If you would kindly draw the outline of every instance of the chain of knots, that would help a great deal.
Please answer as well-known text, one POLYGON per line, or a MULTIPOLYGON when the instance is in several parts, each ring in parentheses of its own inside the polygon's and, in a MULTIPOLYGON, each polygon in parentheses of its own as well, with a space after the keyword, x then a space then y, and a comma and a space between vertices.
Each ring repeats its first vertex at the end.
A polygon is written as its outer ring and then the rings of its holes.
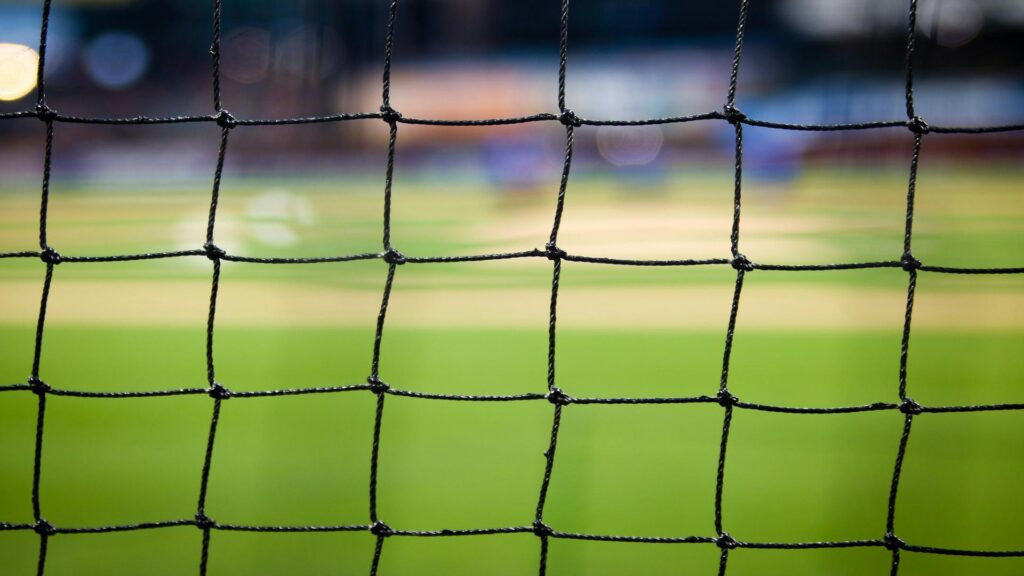
POLYGON ((60 253, 50 247, 47 247, 40 252, 39 257, 43 262, 48 264, 57 265, 61 263, 63 259, 60 253))
POLYGON ((205 530, 211 529, 216 526, 215 521, 203 513, 197 513, 195 516, 195 525, 199 528, 205 530))
POLYGON ((738 542, 734 539, 726 532, 722 532, 720 536, 715 539, 715 544, 720 548, 725 550, 729 550, 734 549, 738 547, 738 542))
POLYGON ((57 111, 51 108, 44 103, 39 103, 36 107, 35 111, 36 117, 45 122, 51 122, 58 118, 58 115, 57 111))
POLYGON ((716 398, 717 402, 723 407, 734 406, 739 403, 739 399, 735 396, 728 392, 728 390, 721 390, 717 393, 716 398))
POLYGON ((390 526, 383 522, 378 520, 373 523, 370 528, 371 533, 377 536, 386 537, 395 534, 393 530, 390 526))
POLYGON ((225 109, 221 109, 215 117, 217 125, 223 128, 231 129, 238 125, 238 121, 225 109))
POLYGON ((930 126, 919 116, 915 116, 914 118, 910 119, 907 123, 908 128, 915 134, 928 134, 931 130, 930 126))
POLYGON ((905 546, 905 542, 901 539, 891 532, 887 532, 884 537, 884 543, 886 548, 892 551, 899 550, 905 546))
POLYGON ((41 536, 54 536, 57 532, 56 528, 45 519, 40 517, 33 525, 33 530, 41 536))
POLYGON ((383 254, 382 258, 386 262, 390 264, 401 265, 407 262, 406 257, 402 253, 397 250, 393 248, 388 248, 383 254))
POLYGON ((390 124, 396 123, 403 117, 401 113, 394 109, 389 105, 383 105, 380 109, 381 117, 384 121, 390 124))
POLYGON ((573 110, 567 108, 558 115, 559 122, 566 126, 579 127, 582 125, 582 119, 575 114, 573 110))
POLYGON ((910 415, 914 415, 919 414, 923 412, 923 407, 911 398, 905 398, 901 403, 899 407, 900 412, 904 414, 910 415))
POLYGON ((211 398, 224 400, 231 397, 231 391, 222 385, 218 382, 214 381, 208 390, 208 394, 211 398))
POLYGON ((746 120, 747 120, 747 116, 733 105, 728 105, 723 108, 722 117, 731 124, 736 125, 740 124, 746 120))
POLYGON ((572 398, 562 390, 554 386, 545 396, 548 401, 553 404, 562 406, 570 404, 572 402, 572 398))
POLYGON ((390 388, 388 384, 382 381, 379 377, 375 376, 371 376, 367 378, 368 385, 369 383, 369 388, 373 393, 378 394, 386 393, 390 388))
POLYGON ((224 258, 227 254, 225 251, 212 242, 208 242, 203 245, 203 249, 207 258, 214 261, 224 258))
POLYGON ((36 376, 32 376, 28 378, 28 383, 34 393, 39 394, 44 394, 50 391, 51 387, 45 382, 36 376))
POLYGON ((749 272, 755 269, 754 265, 745 255, 737 253, 730 262, 730 264, 735 270, 749 272))
POLYGON ((563 259, 567 257, 567 252, 563 250, 553 243, 547 243, 545 247, 544 255, 550 260, 554 261, 563 259))
POLYGON ((554 529, 546 524, 541 520, 535 520, 532 525, 534 534, 541 537, 546 537, 550 536, 554 533, 554 529))
POLYGON ((921 268, 922 264, 919 260, 909 253, 905 253, 901 258, 900 263, 903 270, 909 272, 921 268))

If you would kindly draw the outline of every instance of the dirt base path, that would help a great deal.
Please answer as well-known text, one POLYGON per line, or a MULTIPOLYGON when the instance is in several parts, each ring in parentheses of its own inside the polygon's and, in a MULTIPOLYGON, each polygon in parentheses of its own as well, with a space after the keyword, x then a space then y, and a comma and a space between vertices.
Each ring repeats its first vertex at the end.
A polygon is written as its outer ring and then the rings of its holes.
MULTIPOLYGON (((561 294, 558 311, 559 327, 591 329, 725 330, 732 290, 724 286, 650 287, 594 287, 566 289, 561 294)), ((901 329, 905 299, 903 291, 864 287, 772 285, 748 287, 743 293, 738 323, 742 329, 787 330, 850 330, 901 329)), ((75 325, 204 325, 209 297, 209 283, 196 281, 119 281, 115 284, 97 281, 63 281, 53 285, 47 323, 75 325)), ((380 303, 380 290, 358 290, 245 281, 222 284, 217 314, 218 326, 372 326, 380 303)), ((388 326, 423 328, 471 327, 476 328, 537 328, 546 326, 549 291, 537 288, 484 288, 451 290, 395 289, 388 318, 388 326)), ((914 314, 914 329, 987 330, 1024 329, 1024 294, 1009 291, 978 293, 942 292, 918 293, 914 314)), ((0 282, 0 324, 33 324, 37 320, 40 283, 19 280, 0 282)))

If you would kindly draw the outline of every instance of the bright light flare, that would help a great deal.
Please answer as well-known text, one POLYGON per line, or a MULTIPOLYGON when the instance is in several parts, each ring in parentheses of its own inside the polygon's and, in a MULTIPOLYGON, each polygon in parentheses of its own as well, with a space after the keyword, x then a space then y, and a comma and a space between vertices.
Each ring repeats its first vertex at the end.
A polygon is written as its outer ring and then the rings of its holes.
POLYGON ((660 126, 654 125, 634 126, 617 127, 601 126, 597 132, 597 145, 600 155, 613 165, 621 167, 646 165, 654 161, 660 153, 664 142, 664 134, 660 126))
POLYGON ((36 85, 39 56, 32 48, 24 45, 9 43, 0 43, 0 101, 11 101, 19 99, 31 92, 36 85))

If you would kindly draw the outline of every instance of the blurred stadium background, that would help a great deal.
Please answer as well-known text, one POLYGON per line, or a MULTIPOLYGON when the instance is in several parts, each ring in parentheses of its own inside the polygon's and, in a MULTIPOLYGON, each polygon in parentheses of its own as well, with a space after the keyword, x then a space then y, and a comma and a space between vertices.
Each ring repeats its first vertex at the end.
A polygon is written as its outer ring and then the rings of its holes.
MULTIPOLYGON (((822 407, 895 400, 906 276, 900 269, 805 274, 751 273, 740 313, 730 389, 746 401, 822 407)), ((560 245, 573 254, 645 258, 727 258, 732 196, 733 130, 715 121, 661 126, 579 128, 560 245)), ((912 135, 904 129, 796 132, 746 128, 742 251, 757 262, 812 263, 899 259, 912 135)), ((560 302, 559 387, 578 396, 712 395, 717 387, 733 270, 642 270, 567 263, 560 302)), ((318 256, 379 251, 387 126, 371 121, 234 129, 227 157, 216 243, 235 255, 318 256)), ((564 150, 564 130, 553 122, 481 128, 400 125, 394 191, 394 243, 406 255, 433 256, 533 249, 546 242, 564 150)), ((736 539, 774 541, 879 538, 884 531, 885 504, 902 417, 894 413, 812 416, 741 412, 735 418, 725 497, 726 528, 736 539)), ((713 406, 569 407, 547 513, 553 526, 566 531, 657 536, 709 535, 721 410, 713 406)), ((492 394, 544 391, 549 263, 516 262, 405 267, 399 269, 382 357, 382 376, 394 386, 419 391, 492 394)), ((219 129, 209 124, 111 126, 60 123, 55 127, 50 242, 64 254, 93 255, 196 248, 201 246, 219 129)), ((197 259, 63 266, 56 271, 41 374, 54 387, 89 390, 160 389, 204 385, 203 338, 210 263, 197 259)), ((530 524, 550 425, 549 405, 481 406, 389 399, 381 455, 381 515, 394 527, 425 530, 530 524)), ((889 0, 763 0, 752 2, 737 107, 760 120, 820 124, 902 119, 906 5, 889 0)), ((54 397, 48 417, 42 492, 44 515, 56 525, 83 526, 192 517, 210 407, 206 398, 103 401, 54 397)), ((345 394, 226 403, 211 477, 210 516, 235 524, 363 524, 373 398, 345 394)), ((402 0, 397 21, 392 100, 407 118, 473 119, 556 112, 559 3, 545 0, 402 0)), ((236 390, 359 383, 366 378, 384 268, 380 262, 287 267, 225 263, 217 343, 218 380, 236 390)), ((211 2, 194 0, 54 0, 46 79, 49 105, 67 116, 105 117, 204 115, 213 112, 210 68, 211 2)), ((573 0, 567 87, 569 106, 586 119, 634 119, 710 112, 724 104, 736 28, 737 2, 573 0)), ((387 1, 224 0, 222 90, 225 109, 245 119, 318 116, 378 110, 387 1)), ((1012 498, 1024 477, 1019 413, 925 416, 916 421, 899 500, 900 535, 913 543, 968 549, 1023 549, 1024 503, 1012 498)), ((910 360, 910 395, 925 405, 1024 401, 1024 282, 1020 279, 921 275, 910 360)), ((929 264, 979 267, 1024 265, 1024 132, 924 137, 914 254, 929 264)), ((920 0, 916 90, 919 114, 932 125, 983 126, 1024 122, 1024 4, 1016 0, 920 0)), ((216 534, 211 545, 211 574, 366 573, 374 544, 370 534, 216 534)), ((199 537, 194 527, 52 539, 47 574, 190 574, 198 563, 199 537)), ((382 574, 529 574, 537 568, 534 535, 390 540, 382 574)), ((44 130, 37 119, 0 121, 0 252, 35 249, 44 130)), ((557 541, 550 552, 553 574, 713 574, 717 548, 557 541)), ((0 261, 0 384, 22 383, 29 372, 42 269, 37 261, 0 261)), ((0 113, 32 109, 41 2, 0 1, 0 113)), ((34 397, 0 394, 0 522, 29 522, 34 397)), ((887 550, 734 551, 728 574, 887 574, 887 550)), ((1020 574, 1022 559, 951 558, 907 553, 901 574, 1020 574)), ((38 537, 0 530, 0 573, 34 574, 38 537)))
MULTIPOLYGON (((752 117, 792 122, 825 124, 903 118, 902 87, 904 5, 882 0, 775 0, 754 4, 740 92, 740 107, 752 117)), ((51 105, 64 114, 99 117, 179 115, 209 113, 209 3, 196 1, 73 0, 54 4, 48 77, 51 105)), ((398 30, 394 106, 408 116, 428 118, 474 118, 512 116, 551 110, 556 78, 557 25, 548 2, 439 1, 414 0, 405 5, 398 30)), ((587 118, 640 118, 700 113, 720 108, 728 77, 736 15, 735 5, 647 0, 630 3, 590 0, 573 11, 570 80, 575 112, 587 118)), ((279 118, 377 110, 386 4, 367 1, 282 3, 257 0, 225 3, 223 98, 237 118, 279 118)), ((1019 122, 1024 114, 1021 43, 1024 9, 1014 0, 932 0, 921 5, 918 96, 921 115, 936 125, 989 125, 1019 122)), ((641 165, 661 169, 699 160, 702 165, 731 162, 730 130, 721 123, 706 122, 676 132, 666 127, 588 130, 581 134, 580 167, 598 170, 641 165)), ((193 175, 195 148, 182 141, 186 131, 167 127, 67 135, 68 147, 57 159, 79 178, 131 176, 146 168, 164 177, 193 175), (132 138, 163 142, 162 154, 142 154, 132 138), (126 147, 137 151, 132 163, 121 162, 126 147)), ((405 161, 405 169, 437 170, 438 163, 460 164, 491 152, 490 175, 502 182, 524 172, 543 172, 544 162, 533 126, 515 126, 492 130, 466 131, 411 126, 403 134, 403 143, 423 154, 405 161)), ((353 173, 383 133, 363 125, 325 130, 303 150, 294 143, 301 128, 284 137, 273 131, 255 131, 237 145, 250 153, 240 169, 353 173)), ((887 131, 808 135, 752 131, 748 157, 753 162, 800 163, 842 148, 848 160, 905 163, 887 131)), ((38 131, 35 123, 5 126, 3 166, 6 179, 37 177, 40 157, 30 135, 38 131)), ((39 3, 7 1, 3 7, 2 41, 32 48, 38 45, 39 3)), ((991 161, 996 144, 1019 145, 1014 134, 996 139, 949 139, 950 150, 931 148, 963 161, 981 155, 991 161)), ((2 111, 23 110, 26 102, 6 93, 2 111)))

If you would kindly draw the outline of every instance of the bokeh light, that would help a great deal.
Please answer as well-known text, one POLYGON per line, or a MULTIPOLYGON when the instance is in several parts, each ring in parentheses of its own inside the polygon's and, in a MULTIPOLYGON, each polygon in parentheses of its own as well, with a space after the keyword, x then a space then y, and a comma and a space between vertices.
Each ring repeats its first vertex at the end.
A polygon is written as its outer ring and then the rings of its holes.
POLYGON ((985 18, 983 11, 975 0, 947 0, 941 3, 933 3, 924 5, 918 23, 919 30, 927 37, 931 38, 944 47, 953 48, 965 45, 978 36, 984 24, 985 18))
POLYGON ((338 60, 339 47, 336 34, 329 28, 321 26, 299 26, 288 33, 275 45, 276 69, 296 78, 314 81, 326 78, 334 70, 338 60))
POLYGON ((664 135, 660 126, 599 127, 597 134, 597 147, 600 154, 604 159, 616 166, 639 166, 648 164, 657 158, 662 148, 664 141, 664 135))
POLYGON ((270 33, 263 29, 251 27, 244 27, 235 30, 228 34, 224 41, 223 51, 224 59, 222 66, 223 73, 230 79, 240 83, 249 84, 261 81, 265 79, 269 70, 271 45, 270 33))
POLYGON ((0 43, 0 100, 11 101, 19 99, 28 94, 36 86, 38 62, 39 58, 37 52, 28 46, 10 43, 0 43))
POLYGON ((99 85, 105 88, 114 90, 126 88, 140 80, 148 68, 150 59, 149 51, 144 42, 135 35, 117 32, 101 34, 89 44, 85 56, 85 65, 90 78, 99 85))

